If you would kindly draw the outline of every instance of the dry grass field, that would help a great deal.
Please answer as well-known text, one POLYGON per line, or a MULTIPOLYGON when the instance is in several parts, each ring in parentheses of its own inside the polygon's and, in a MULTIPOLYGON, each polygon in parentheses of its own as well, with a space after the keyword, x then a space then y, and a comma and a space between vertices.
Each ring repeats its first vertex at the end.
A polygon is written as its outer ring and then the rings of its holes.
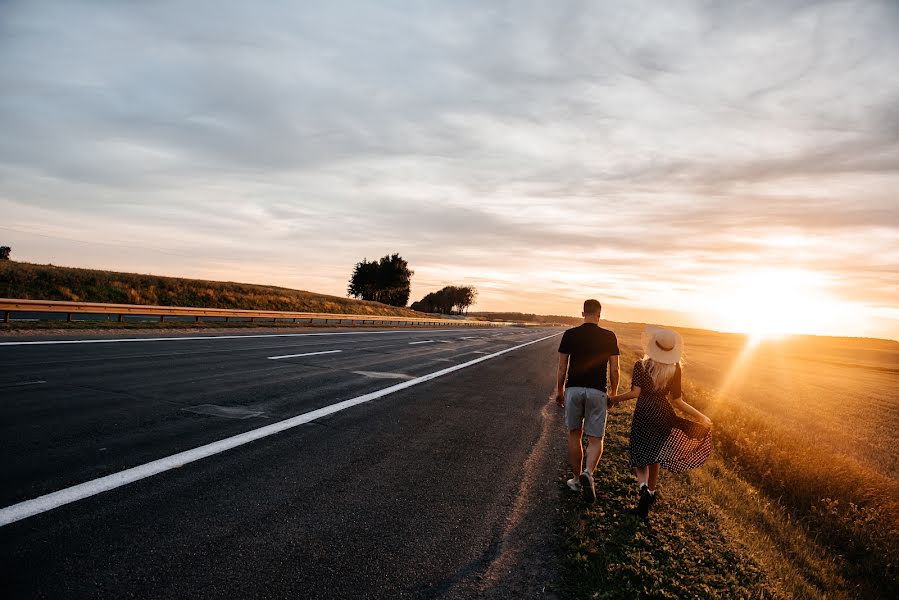
MULTIPOLYGON (((714 455, 704 467, 678 476, 663 474, 664 499, 655 520, 640 534, 655 542, 643 548, 644 558, 662 565, 675 545, 715 554, 716 559, 704 567, 700 560, 695 588, 671 577, 662 567, 645 569, 623 580, 608 569, 609 557, 592 559, 583 549, 621 536, 622 528, 611 528, 594 510, 568 505, 573 544, 569 564, 588 579, 597 597, 627 597, 613 590, 633 589, 649 596, 861 597, 899 597, 899 480, 895 473, 899 451, 899 343, 893 341, 799 336, 749 343, 745 336, 682 329, 686 344, 685 397, 714 420, 714 455), (721 578, 723 555, 731 556, 729 578, 721 578), (672 538, 673 527, 687 527, 672 538), (701 587, 698 582, 712 582, 712 587, 701 587)), ((601 463, 598 483, 616 489, 626 480, 625 494, 634 490, 625 457, 632 404, 618 408, 611 418, 607 454, 601 463)), ((619 335, 625 376, 639 356, 640 325, 608 324, 619 335)), ((625 511, 629 501, 613 494, 609 501, 625 511)), ((622 563, 633 560, 633 548, 623 543, 622 563)), ((582 595, 587 589, 580 586, 571 595, 582 595)))
POLYGON ((8 261, 0 261, 0 297, 10 298, 152 305, 351 314, 363 314, 420 317, 421 313, 405 308, 389 306, 384 304, 273 286, 187 279, 171 277, 73 268, 8 261))

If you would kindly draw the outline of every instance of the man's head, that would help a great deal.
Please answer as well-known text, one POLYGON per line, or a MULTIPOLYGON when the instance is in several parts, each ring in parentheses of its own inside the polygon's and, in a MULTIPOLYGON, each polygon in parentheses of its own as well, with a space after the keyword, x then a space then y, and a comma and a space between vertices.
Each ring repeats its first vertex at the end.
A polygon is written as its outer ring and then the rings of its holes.
POLYGON ((589 321, 596 321, 599 319, 601 311, 601 306, 600 302, 594 299, 589 299, 584 302, 583 309, 583 317, 589 321))

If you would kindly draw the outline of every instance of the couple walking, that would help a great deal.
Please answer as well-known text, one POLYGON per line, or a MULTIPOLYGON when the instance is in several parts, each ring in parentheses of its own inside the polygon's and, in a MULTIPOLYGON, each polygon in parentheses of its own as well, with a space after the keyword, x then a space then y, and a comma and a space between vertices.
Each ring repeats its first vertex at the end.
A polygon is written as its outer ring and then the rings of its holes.
POLYGON ((568 459, 575 476, 567 482, 571 490, 582 491, 588 503, 595 502, 596 495, 593 474, 601 456, 608 409, 636 397, 629 442, 630 465, 634 468, 639 488, 639 500, 635 512, 645 519, 655 501, 660 466, 676 473, 702 465, 710 453, 710 419, 683 400, 681 381, 682 337, 670 329, 648 326, 642 337, 644 357, 633 365, 631 391, 619 395, 619 351, 616 334, 599 326, 601 306, 597 300, 586 300, 583 311, 584 323, 565 332, 560 343, 558 377, 554 400, 565 409, 565 419, 568 430, 568 459), (585 467, 582 442, 585 433, 588 440, 585 467), (676 416, 675 408, 693 417, 695 421, 676 416))

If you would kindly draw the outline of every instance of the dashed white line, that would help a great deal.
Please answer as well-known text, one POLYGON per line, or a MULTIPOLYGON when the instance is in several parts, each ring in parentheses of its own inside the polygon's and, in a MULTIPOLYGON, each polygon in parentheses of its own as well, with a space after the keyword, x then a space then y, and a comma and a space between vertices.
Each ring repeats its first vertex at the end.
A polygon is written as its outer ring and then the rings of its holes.
POLYGON ((266 357, 270 360, 277 360, 281 359, 301 357, 328 354, 341 353, 343 350, 331 350, 329 351, 322 351, 294 354, 266 357))
POLYGON ((533 344, 558 336, 561 332, 534 340, 456 365, 367 394, 343 401, 272 424, 112 474, 0 509, 0 527, 43 513, 76 501, 96 495, 223 452, 248 443, 382 397, 440 377, 533 344))
POLYGON ((409 345, 425 344, 430 343, 435 343, 435 341, 433 340, 422 340, 424 341, 409 342, 409 345))
POLYGON ((46 384, 47 382, 43 380, 37 380, 33 381, 29 381, 7 384, 0 384, 0 387, 17 387, 22 386, 37 385, 46 384))
POLYGON ((414 376, 401 373, 366 371, 352 371, 356 374, 375 379, 398 379, 409 380, 414 379, 414 376))

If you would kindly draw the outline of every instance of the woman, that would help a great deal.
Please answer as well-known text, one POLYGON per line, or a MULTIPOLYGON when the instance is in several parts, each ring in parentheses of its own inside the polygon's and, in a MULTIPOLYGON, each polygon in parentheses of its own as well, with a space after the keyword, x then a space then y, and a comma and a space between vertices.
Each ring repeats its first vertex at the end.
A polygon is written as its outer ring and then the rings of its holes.
POLYGON ((649 508, 655 501, 660 465, 673 472, 680 472, 702 465, 708 457, 711 447, 711 419, 682 400, 681 363, 683 351, 682 337, 671 329, 648 326, 641 337, 645 357, 633 366, 631 392, 611 397, 610 406, 637 397, 630 435, 630 461, 635 470, 639 488, 639 501, 636 513, 645 520, 648 516, 649 508), (675 408, 695 418, 699 423, 676 416, 675 408))

